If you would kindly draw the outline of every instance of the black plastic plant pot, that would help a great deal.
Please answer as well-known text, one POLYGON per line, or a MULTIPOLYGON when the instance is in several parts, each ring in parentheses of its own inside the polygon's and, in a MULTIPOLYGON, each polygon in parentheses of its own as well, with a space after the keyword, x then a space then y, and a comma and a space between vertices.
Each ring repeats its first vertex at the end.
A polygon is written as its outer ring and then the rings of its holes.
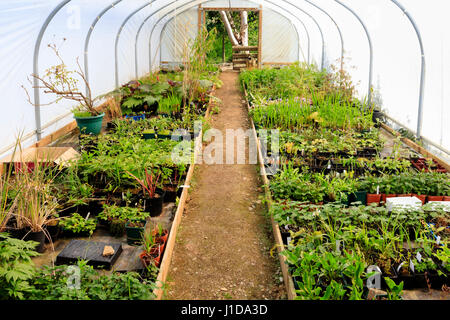
POLYGON ((102 212, 103 210, 103 204, 101 201, 96 200, 89 202, 89 204, 88 209, 89 207, 90 216, 95 216, 102 212))
MULTIPOLYGON (((54 242, 59 238, 60 231, 60 227, 58 223, 57 225, 51 226, 46 226, 47 231, 49 236, 50 236, 51 241, 54 242)), ((48 238, 46 236, 45 238, 45 242, 48 243, 50 242, 48 238)))
POLYGON ((165 196, 166 192, 164 190, 160 189, 156 189, 156 194, 159 196, 152 198, 144 198, 144 210, 145 212, 149 212, 151 217, 159 216, 161 214, 165 196))
POLYGON ((365 206, 367 202, 367 192, 365 191, 357 191, 355 192, 350 194, 349 197, 349 204, 353 203, 354 202, 361 202, 361 204, 365 206))
POLYGON ((61 237, 66 238, 86 238, 91 236, 89 235, 91 235, 89 231, 75 232, 66 229, 62 229, 61 232, 61 237))
POLYGON ((171 134, 169 135, 158 134, 157 137, 159 139, 171 139, 172 135, 171 134))
POLYGON ((143 133, 142 138, 143 136, 143 139, 147 140, 156 139, 157 135, 156 137, 156 133, 143 133))
POLYGON ((38 242, 38 243, 35 250, 39 253, 41 253, 45 252, 45 246, 44 248, 45 242, 45 234, 43 231, 33 232, 30 231, 25 237, 24 240, 27 241, 34 241, 38 242))
POLYGON ((127 244, 132 245, 138 245, 141 243, 142 235, 145 229, 146 225, 146 222, 147 221, 143 220, 138 222, 143 225, 142 227, 130 226, 130 222, 126 222, 125 226, 127 238, 127 244))

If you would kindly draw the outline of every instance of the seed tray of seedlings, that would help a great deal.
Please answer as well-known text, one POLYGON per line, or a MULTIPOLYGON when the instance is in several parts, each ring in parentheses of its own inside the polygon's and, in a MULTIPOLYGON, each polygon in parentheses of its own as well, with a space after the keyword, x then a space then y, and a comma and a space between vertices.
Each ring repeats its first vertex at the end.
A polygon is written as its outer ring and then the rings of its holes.
POLYGON ((280 232, 283 246, 282 255, 294 288, 287 287, 296 299, 327 299, 346 300, 375 298, 369 294, 370 288, 385 290, 386 295, 377 299, 402 299, 404 290, 427 289, 445 290, 449 284, 449 223, 450 177, 433 162, 403 157, 399 151, 401 143, 396 141, 388 157, 380 157, 385 145, 371 107, 355 98, 355 89, 351 84, 342 82, 342 75, 317 70, 313 65, 298 64, 279 69, 248 70, 241 73, 240 80, 247 95, 250 116, 254 124, 268 180, 269 211, 280 232))

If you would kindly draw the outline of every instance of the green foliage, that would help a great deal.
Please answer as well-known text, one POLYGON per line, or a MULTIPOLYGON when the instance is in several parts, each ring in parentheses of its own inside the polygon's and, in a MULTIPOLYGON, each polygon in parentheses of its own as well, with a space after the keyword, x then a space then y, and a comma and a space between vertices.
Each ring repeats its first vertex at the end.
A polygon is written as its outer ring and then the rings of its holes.
POLYGON ((73 213, 72 216, 62 218, 59 223, 62 229, 69 231, 75 234, 84 233, 88 233, 90 237, 95 230, 97 225, 97 219, 86 219, 77 213, 73 213))
POLYGON ((33 278, 35 272, 34 265, 31 258, 39 255, 35 250, 36 242, 32 241, 25 241, 12 238, 6 233, 0 233, 0 300, 17 299, 23 299, 25 294, 31 290, 30 280, 33 278))
POLYGON ((138 221, 147 220, 145 219, 151 215, 147 212, 144 212, 138 208, 126 207, 121 207, 114 205, 106 205, 106 203, 103 207, 103 211, 98 215, 98 219, 105 220, 105 221, 109 220, 113 220, 120 221, 124 223, 128 221, 138 221))
POLYGON ((67 272, 68 266, 64 265, 53 267, 46 266, 39 270, 33 280, 33 290, 26 298, 30 300, 145 300, 154 299, 153 290, 155 286, 154 282, 142 280, 137 273, 133 272, 121 273, 114 273, 110 275, 101 275, 84 261, 79 261, 77 266, 80 268, 80 289, 68 287, 69 278, 71 274, 67 272))

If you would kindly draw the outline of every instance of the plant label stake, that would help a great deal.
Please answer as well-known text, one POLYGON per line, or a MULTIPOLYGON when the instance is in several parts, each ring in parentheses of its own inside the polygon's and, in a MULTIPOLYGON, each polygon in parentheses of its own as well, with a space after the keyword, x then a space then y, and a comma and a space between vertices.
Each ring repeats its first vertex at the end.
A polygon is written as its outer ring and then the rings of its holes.
POLYGON ((414 272, 415 272, 414 265, 413 261, 410 259, 410 263, 409 266, 410 264, 410 269, 414 272))
POLYGON ((401 268, 404 263, 405 262, 403 262, 398 265, 400 266, 398 266, 396 271, 397 271, 398 274, 401 268))
POLYGON ((417 261, 420 263, 422 259, 422 257, 420 253, 421 252, 417 252, 416 257, 417 261))
POLYGON ((381 270, 378 266, 374 265, 372 265, 367 268, 367 273, 375 272, 377 273, 371 276, 367 279, 366 285, 368 289, 372 288, 373 289, 381 289, 381 274, 382 274, 381 270))

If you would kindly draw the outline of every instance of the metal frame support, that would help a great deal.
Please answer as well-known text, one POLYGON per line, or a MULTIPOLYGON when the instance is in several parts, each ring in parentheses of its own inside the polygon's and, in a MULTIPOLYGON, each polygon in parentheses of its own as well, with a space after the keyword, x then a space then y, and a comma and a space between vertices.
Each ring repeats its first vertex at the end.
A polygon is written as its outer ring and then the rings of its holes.
MULTIPOLYGON (((33 73, 35 76, 39 76, 39 60, 40 46, 45 32, 49 24, 57 13, 67 4, 72 0, 64 0, 57 5, 45 20, 43 25, 42 25, 37 38, 34 49, 33 62, 33 73)), ((38 86, 39 86, 39 80, 35 77, 33 77, 34 95, 35 114, 36 130, 36 136, 38 141, 41 139, 42 135, 41 119, 40 106, 40 94, 38 86)))
MULTIPOLYGON (((89 81, 89 77, 88 58, 88 52, 91 35, 96 25, 103 15, 107 13, 109 10, 113 8, 123 0, 117 0, 103 10, 96 18, 91 25, 85 39, 84 52, 84 66, 85 76, 88 83, 89 81)), ((90 98, 91 98, 90 94, 90 90, 86 84, 86 95, 90 98)))
MULTIPOLYGON (((165 6, 160 8, 154 12, 153 12, 146 18, 144 20, 139 27, 137 33, 136 32, 135 45, 135 75, 137 79, 138 77, 138 41, 140 33, 143 27, 147 21, 162 10, 176 2, 176 0, 174 0, 165 6)), ((151 56, 151 42, 150 44, 149 51, 149 55, 151 56)), ((151 57, 150 58, 150 72, 151 70, 151 57)), ((198 0, 194 0, 189 2, 190 3, 198 0)))
POLYGON ((362 20, 356 12, 346 5, 344 4, 339 0, 335 0, 335 2, 336 2, 345 8, 349 11, 355 16, 362 26, 366 34, 368 40, 370 52, 369 72, 369 76, 368 97, 368 105, 370 109, 372 102, 372 89, 373 67, 373 48, 371 38, 368 30, 366 26, 362 20))
MULTIPOLYGON (((307 36, 307 43, 308 47, 307 56, 307 63, 310 64, 311 60, 311 40, 310 35, 308 29, 303 21, 296 16, 294 15, 295 18, 300 22, 304 29, 307 36)), ((286 11, 288 11, 280 6, 280 5, 267 0, 264 1, 266 1, 286 11)), ((294 26, 297 32, 297 36, 299 40, 299 45, 300 43, 300 38, 299 33, 296 27, 294 26)), ((288 1, 284 1, 282 2, 286 2, 288 1)))
POLYGON ((318 28, 321 36, 322 44, 321 63, 321 71, 324 67, 325 51, 325 42, 323 33, 319 23, 317 21, 313 16, 303 9, 292 3, 286 0, 282 1, 285 2, 291 5, 299 10, 305 14, 311 19, 312 19, 318 28))
MULTIPOLYGON (((149 54, 150 58, 149 62, 150 72, 152 69, 152 60, 151 56, 152 52, 151 47, 151 40, 153 36, 154 29, 159 23, 162 19, 176 11, 179 7, 176 8, 170 11, 158 20, 152 27, 151 34, 150 32, 149 47, 149 54)), ((163 9, 164 8, 160 8, 159 10, 154 13, 150 16, 146 18, 140 27, 136 39, 136 52, 137 50, 137 41, 140 30, 146 22, 149 19, 156 13, 163 9)), ((306 27, 302 21, 298 17, 294 16, 304 27, 309 41, 309 33, 306 27)), ((278 4, 273 3, 270 1, 264 0, 287 12, 289 12, 289 11, 278 4)), ((182 6, 190 5, 191 4, 198 1, 199 0, 193 0, 183 4, 182 6)), ((184 9, 177 13, 182 13, 194 7, 195 5, 184 9)), ((169 4, 166 7, 174 3, 176 1, 174 1, 169 4)), ((209 0, 205 0, 200 3, 206 2, 209 0)), ((308 51, 310 50, 309 47, 309 42, 308 45, 308 51)), ((297 36, 298 34, 298 30, 296 30, 297 32, 297 36)), ((170 21, 169 19, 166 23, 170 21)), ((297 29, 295 26, 293 28, 297 29)), ((137 64, 137 60, 136 58, 136 62, 137 64)), ((308 59, 309 61, 309 56, 308 59)))
POLYGON ((417 130, 416 133, 417 138, 421 138, 422 133, 423 113, 423 102, 425 82, 426 63, 425 56, 424 48, 420 31, 414 19, 405 8, 399 2, 395 0, 390 0, 399 8, 400 8, 409 20, 413 27, 417 36, 419 42, 421 54, 421 70, 419 95, 418 112, 417 130))
POLYGON ((151 4, 157 0, 153 0, 146 3, 147 4, 141 6, 135 10, 126 17, 122 23, 116 36, 115 43, 115 80, 116 88, 119 87, 119 81, 118 60, 118 44, 121 32, 128 21, 137 13, 151 4))
POLYGON ((338 31, 340 37, 341 45, 341 59, 340 68, 341 72, 343 71, 344 55, 345 50, 344 49, 344 39, 341 30, 339 26, 332 16, 324 9, 314 3, 309 0, 304 0, 308 3, 318 9, 329 17, 336 27, 338 31))

